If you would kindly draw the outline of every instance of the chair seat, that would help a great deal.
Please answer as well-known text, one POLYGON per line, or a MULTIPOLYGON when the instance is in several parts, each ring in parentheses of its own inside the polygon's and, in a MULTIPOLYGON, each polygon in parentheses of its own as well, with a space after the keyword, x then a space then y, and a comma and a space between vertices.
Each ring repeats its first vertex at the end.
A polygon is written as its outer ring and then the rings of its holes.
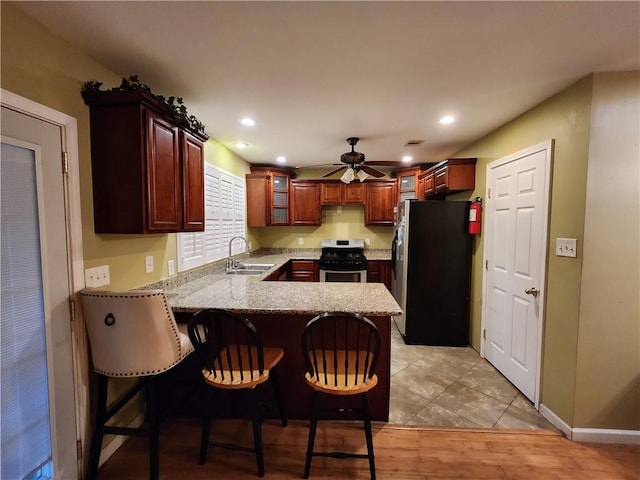
POLYGON ((268 380, 270 371, 283 357, 284 352, 283 349, 275 347, 263 347, 264 363, 264 369, 261 375, 256 365, 250 365, 249 358, 253 358, 254 364, 257 357, 257 350, 255 346, 250 347, 251 351, 251 356, 247 345, 230 345, 221 351, 219 357, 221 361, 215 360, 213 370, 202 369, 202 375, 207 383, 217 388, 228 389, 239 389, 252 388, 268 380), (236 353, 240 351, 240 356, 236 353))
POLYGON ((371 361, 371 354, 365 351, 361 351, 327 350, 316 350, 309 353, 309 357, 317 362, 316 375, 306 372, 305 377, 306 383, 315 390, 335 395, 354 395, 366 392, 377 385, 377 376, 367 377, 364 373, 366 364, 371 361), (345 374, 344 364, 348 365, 348 370, 345 374), (335 373, 336 365, 339 373, 335 373))

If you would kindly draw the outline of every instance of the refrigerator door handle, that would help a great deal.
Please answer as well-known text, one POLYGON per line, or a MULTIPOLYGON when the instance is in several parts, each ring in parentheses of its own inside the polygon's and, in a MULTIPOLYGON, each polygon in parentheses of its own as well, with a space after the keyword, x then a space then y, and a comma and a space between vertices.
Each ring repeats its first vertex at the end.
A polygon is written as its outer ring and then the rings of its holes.
POLYGON ((394 277, 394 279, 397 278, 396 266, 397 254, 397 248, 398 232, 396 229, 394 237, 392 241, 391 250, 391 255, 392 269, 394 277))

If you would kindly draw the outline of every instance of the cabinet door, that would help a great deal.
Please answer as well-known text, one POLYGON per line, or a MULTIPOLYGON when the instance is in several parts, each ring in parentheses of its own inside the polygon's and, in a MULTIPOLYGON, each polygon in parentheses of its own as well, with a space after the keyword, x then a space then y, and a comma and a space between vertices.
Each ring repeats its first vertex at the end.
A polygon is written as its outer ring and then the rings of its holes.
POLYGON ((269 179, 269 175, 262 173, 257 174, 246 174, 247 219, 247 227, 263 227, 269 225, 268 218, 270 208, 269 179))
POLYGON ((435 192, 438 193, 446 190, 447 188, 448 167, 446 166, 435 171, 434 176, 434 184, 435 192))
POLYGON ((204 231, 205 212, 204 207, 204 146, 202 142, 186 132, 181 132, 182 159, 183 187, 183 230, 192 231, 204 231))
POLYGON ((295 181, 290 182, 291 204, 291 225, 307 225, 316 226, 321 224, 320 191, 320 186, 318 183, 295 181))
POLYGON ((365 225, 393 225, 394 215, 393 211, 397 200, 396 180, 391 181, 370 181, 366 183, 365 221, 365 225))
POLYGON ((418 176, 413 172, 405 174, 398 175, 399 197, 399 201, 410 199, 416 199, 417 197, 416 191, 417 189, 416 181, 418 176))
POLYGON ((271 177, 271 213, 269 221, 269 225, 289 225, 289 176, 277 173, 274 173, 271 177))
POLYGON ((365 203, 365 185, 360 182, 351 182, 351 183, 344 185, 344 204, 359 204, 361 205, 365 203))
POLYGON ((425 197, 432 195, 435 193, 435 189, 434 174, 435 173, 431 172, 424 176, 424 187, 425 197))
POLYGON ((179 135, 177 127, 148 111, 147 152, 147 188, 146 192, 147 210, 147 229, 151 232, 176 232, 181 228, 182 218, 181 173, 180 168, 179 135))
POLYGON ((317 261, 309 260, 291 260, 291 266, 290 279, 293 281, 315 282, 319 281, 319 270, 317 261))
POLYGON ((321 205, 341 205, 344 201, 344 184, 335 182, 322 182, 320 185, 320 199, 321 205))

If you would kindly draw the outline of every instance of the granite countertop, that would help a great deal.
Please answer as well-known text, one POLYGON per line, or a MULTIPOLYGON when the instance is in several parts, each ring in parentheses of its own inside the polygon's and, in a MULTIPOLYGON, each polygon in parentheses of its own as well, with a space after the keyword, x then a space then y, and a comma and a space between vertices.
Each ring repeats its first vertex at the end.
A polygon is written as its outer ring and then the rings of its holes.
MULTIPOLYGON (((377 283, 338 283, 271 281, 262 281, 285 263, 293 259, 319 259, 319 252, 296 251, 284 253, 253 255, 249 258, 244 259, 242 263, 274 263, 273 267, 260 275, 228 275, 222 270, 202 271, 200 276, 193 275, 186 281, 163 285, 151 285, 147 287, 164 288, 171 306, 176 311, 195 311, 205 308, 220 308, 242 313, 293 314, 316 314, 327 311, 331 312, 350 311, 356 312, 369 316, 382 316, 399 315, 401 310, 398 304, 383 284, 377 283)), ((384 251, 377 258, 367 255, 369 259, 386 259, 384 251)))

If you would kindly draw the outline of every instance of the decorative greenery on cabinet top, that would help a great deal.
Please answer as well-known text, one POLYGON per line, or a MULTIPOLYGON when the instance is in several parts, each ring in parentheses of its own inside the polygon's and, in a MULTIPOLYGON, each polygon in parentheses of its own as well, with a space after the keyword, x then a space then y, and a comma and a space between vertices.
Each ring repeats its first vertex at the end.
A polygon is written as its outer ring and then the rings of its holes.
POLYGON ((182 98, 173 96, 166 97, 152 93, 150 87, 140 81, 137 75, 132 75, 127 78, 123 78, 120 86, 106 90, 102 90, 103 82, 93 81, 87 81, 82 86, 81 93, 85 102, 90 105, 98 103, 97 97, 109 92, 137 92, 143 94, 141 97, 147 96, 153 99, 157 102, 153 107, 164 109, 165 113, 177 126, 191 131, 199 136, 208 138, 205 132, 205 126, 194 116, 189 114, 182 98))

